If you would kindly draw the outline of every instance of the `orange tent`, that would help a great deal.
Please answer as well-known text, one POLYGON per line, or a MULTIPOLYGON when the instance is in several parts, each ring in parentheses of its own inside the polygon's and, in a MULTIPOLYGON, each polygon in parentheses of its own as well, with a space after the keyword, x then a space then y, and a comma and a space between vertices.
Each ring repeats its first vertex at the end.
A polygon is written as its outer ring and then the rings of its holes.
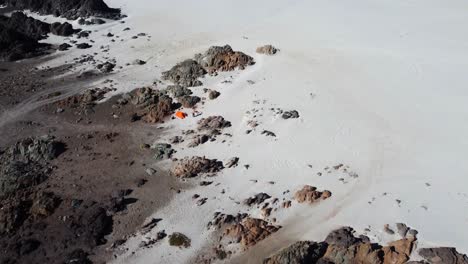
POLYGON ((182 119, 186 118, 187 114, 183 112, 179 111, 178 110, 175 114, 175 116, 181 119, 182 119))

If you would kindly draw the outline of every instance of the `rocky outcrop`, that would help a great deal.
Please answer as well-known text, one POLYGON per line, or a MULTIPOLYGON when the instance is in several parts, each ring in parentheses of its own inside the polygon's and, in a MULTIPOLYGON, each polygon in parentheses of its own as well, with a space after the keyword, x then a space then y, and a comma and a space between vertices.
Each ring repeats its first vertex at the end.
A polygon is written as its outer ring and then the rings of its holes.
POLYGON ((170 81, 180 86, 185 87, 199 86, 203 83, 198 79, 206 74, 205 70, 197 61, 190 59, 184 61, 179 63, 173 67, 168 71, 162 73, 162 79, 170 81))
POLYGON ((223 46, 213 46, 208 49, 205 53, 201 54, 197 54, 195 57, 196 61, 209 73, 213 73, 219 71, 231 71, 237 69, 243 70, 248 66, 252 65, 255 63, 252 57, 249 56, 242 52, 235 51, 228 45, 223 46))
POLYGON ((171 158, 174 152, 175 152, 171 145, 170 144, 162 143, 154 143, 150 148, 154 150, 154 157, 156 160, 160 160, 167 159, 171 158))
POLYGON ((468 264, 468 255, 460 254, 455 248, 447 247, 441 247, 439 248, 423 248, 418 251, 419 255, 432 264, 441 264, 445 263, 456 264, 468 264))
POLYGON ((14 12, 10 17, 0 16, 0 60, 12 61, 35 56, 42 55, 49 46, 46 44, 40 44, 38 41, 45 38, 50 33, 61 36, 69 36, 79 31, 74 29, 70 23, 53 23, 52 25, 27 16, 21 12, 14 12))
POLYGON ((48 165, 49 161, 54 159, 64 151, 65 147, 63 143, 56 141, 51 137, 46 136, 41 138, 27 138, 22 140, 0 153, 0 197, 12 194, 19 190, 31 187, 39 184, 46 179, 51 169, 48 165))
POLYGON ((244 204, 248 206, 257 205, 258 205, 262 203, 266 200, 270 198, 271 198, 271 196, 265 193, 259 193, 255 195, 244 200, 244 204))
POLYGON ((237 223, 231 225, 226 228, 224 232, 224 235, 234 239, 235 242, 240 243, 243 248, 247 249, 279 230, 282 227, 278 226, 272 225, 265 221, 257 218, 246 217, 241 221, 237 223))
POLYGON ((176 246, 182 248, 186 248, 190 247, 191 243, 191 240, 185 235, 181 233, 175 232, 169 236, 169 244, 172 246, 176 246))
POLYGON ((51 15, 64 17, 73 20, 83 17, 88 17, 93 16, 114 19, 120 19, 122 16, 119 9, 111 8, 102 0, 20 0, 22 1, 14 0, 3 0, 0 3, 16 9, 27 9, 45 15, 51 15))
POLYGON ((231 126, 231 123, 223 118, 222 116, 209 116, 211 117, 203 118, 197 122, 198 126, 197 127, 198 130, 212 130, 210 131, 216 130, 220 130, 231 126))
MULTIPOLYGON (((204 53, 195 55, 195 59, 187 59, 177 64, 169 70, 162 73, 162 79, 173 82, 175 84, 184 87, 190 87, 201 86, 202 82, 198 79, 209 73, 215 73, 221 71, 231 71, 237 69, 245 69, 246 67, 255 63, 253 58, 241 52, 233 50, 228 44, 224 46, 212 46, 204 53)), ((219 95, 215 93, 212 96, 213 99, 219 95)))
POLYGON ((137 113, 138 119, 142 119, 149 123, 153 123, 162 122, 167 116, 171 115, 175 107, 173 103, 172 98, 166 95, 164 91, 159 91, 149 88, 138 88, 128 94, 124 95, 120 102, 124 103, 129 101, 140 109, 139 113, 137 113))
POLYGON ((38 40, 21 33, 12 29, 8 28, 1 24, 0 25, 0 61, 14 61, 27 58, 43 55, 50 46, 46 44, 40 43, 39 44, 38 40))
POLYGON ((83 92, 79 94, 74 95, 64 99, 57 102, 56 105, 61 108, 82 108, 90 106, 94 106, 97 102, 103 99, 107 93, 112 90, 107 88, 102 89, 96 88, 87 89, 83 92))
POLYGON ((296 200, 300 203, 307 203, 311 204, 316 202, 322 200, 328 199, 332 195, 330 191, 326 190, 322 192, 317 190, 317 188, 312 186, 306 185, 302 188, 302 189, 296 192, 294 196, 296 200))
POLYGON ((201 98, 197 96, 191 96, 187 95, 178 98, 178 102, 185 108, 191 108, 195 107, 195 105, 201 101, 201 98))
POLYGON ((286 111, 282 114, 282 118, 285 119, 292 119, 299 118, 299 114, 298 111, 294 110, 290 110, 292 111, 286 111))
POLYGON ((10 17, 0 16, 0 24, 8 28, 12 29, 33 39, 39 40, 45 38, 50 31, 50 24, 41 21, 27 16, 21 12, 14 12, 10 17))
POLYGON ((314 263, 334 263, 338 264, 345 263, 380 264, 385 264, 389 263, 396 264, 402 264, 407 262, 413 250, 416 237, 410 237, 392 242, 387 246, 382 246, 371 243, 367 237, 363 236, 358 237, 354 236, 354 230, 349 227, 344 227, 331 232, 324 241, 319 243, 308 241, 303 241, 297 242, 264 260, 265 264, 314 263))
POLYGON ((320 258, 325 254, 327 247, 327 243, 319 243, 308 241, 300 241, 293 244, 288 247, 281 250, 274 255, 264 260, 263 264, 300 264, 319 263, 320 258))
POLYGON ((181 178, 190 178, 195 177, 201 174, 212 173, 216 173, 220 171, 224 168, 222 162, 215 159, 208 159, 204 157, 195 157, 189 158, 187 157, 177 162, 171 170, 171 174, 176 177, 181 178))

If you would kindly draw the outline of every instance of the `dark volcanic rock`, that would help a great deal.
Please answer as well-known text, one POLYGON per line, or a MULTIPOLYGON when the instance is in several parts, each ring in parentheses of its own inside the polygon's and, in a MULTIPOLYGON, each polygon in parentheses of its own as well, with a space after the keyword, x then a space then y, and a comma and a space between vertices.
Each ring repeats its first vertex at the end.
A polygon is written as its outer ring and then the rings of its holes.
POLYGON ((17 191, 23 189, 38 185, 46 180, 50 171, 42 165, 36 162, 30 161, 31 162, 12 161, 2 165, 0 172, 0 197, 9 195, 13 194, 17 191))
POLYGON ((205 69, 196 61, 191 59, 188 59, 176 65, 168 71, 162 73, 162 77, 164 80, 168 80, 183 87, 187 87, 198 86, 202 85, 202 82, 197 78, 204 76, 206 73, 205 69))
POLYGON ((353 233, 354 233, 354 230, 350 227, 344 227, 333 231, 329 233, 325 240, 326 243, 344 247, 348 247, 361 241, 360 240, 360 239, 355 237, 353 233))
POLYGON ((192 94, 192 91, 189 89, 185 87, 178 85, 171 85, 167 87, 167 91, 174 97, 179 97, 188 96, 192 94))
POLYGON ((467 255, 459 254, 455 248, 445 247, 441 247, 439 248, 424 248, 419 250, 419 254, 425 259, 431 263, 436 264, 448 263, 453 264, 468 264, 468 259, 467 255))
POLYGON ((203 118, 197 122, 198 126, 198 130, 218 130, 232 126, 231 125, 231 123, 223 118, 222 116, 209 116, 211 117, 203 118))
POLYGON ((18 142, 4 151, 3 153, 0 153, 0 197, 11 194, 19 190, 34 186, 44 181, 47 177, 50 170, 47 165, 48 161, 54 159, 64 151, 65 147, 63 143, 56 141, 51 137, 44 137, 42 138, 27 138, 18 142))
POLYGON ((166 91, 160 91, 149 88, 138 88, 128 94, 126 94, 121 98, 124 102, 126 101, 131 103, 141 109, 139 113, 137 114, 138 118, 136 119, 142 119, 146 122, 151 123, 155 123, 162 122, 164 118, 172 114, 173 110, 176 109, 176 105, 173 102, 171 97, 167 96, 166 91))
POLYGON ((287 111, 282 114, 282 118, 285 119, 295 118, 299 118, 299 114, 298 111, 294 110, 290 111, 287 111))
POLYGON ((0 23, 0 61, 14 61, 26 58, 37 56, 44 54, 49 45, 45 44, 39 43, 37 39, 32 38, 26 35, 6 27, 0 23))
POLYGON ((72 48, 72 46, 66 43, 64 43, 58 46, 58 48, 59 51, 65 51, 69 49, 71 46, 72 48))
POLYGON ((263 264, 300 264, 317 263, 320 258, 325 254, 327 247, 327 243, 319 243, 308 241, 299 241, 283 249, 274 255, 264 260, 263 264))
POLYGON ((253 58, 243 53, 238 51, 234 51, 228 44, 224 46, 213 46, 208 49, 205 53, 201 54, 197 54, 195 57, 196 61, 208 72, 211 73, 219 71, 231 71, 237 68, 242 70, 246 68, 246 67, 255 63, 253 58))
POLYGON ((51 30, 50 24, 40 21, 31 17, 26 16, 23 12, 14 12, 10 17, 0 16, 0 23, 6 27, 16 31, 29 37, 33 39, 39 40, 45 38, 48 33, 50 33, 50 28, 51 30))
POLYGON ((203 173, 215 173, 220 171, 224 168, 222 162, 215 159, 207 159, 203 157, 193 157, 191 158, 185 158, 181 160, 172 168, 171 173, 174 176, 180 178, 190 178, 195 177, 203 173))
POLYGON ((197 96, 181 96, 183 97, 179 97, 178 100, 181 105, 186 108, 193 108, 197 103, 201 101, 201 98, 197 96))
POLYGON ((67 23, 68 22, 62 23, 56 22, 50 25, 50 29, 51 33, 60 36, 69 36, 75 33, 76 31, 71 24, 67 23))
POLYGON ((122 16, 119 9, 110 8, 105 4, 103 0, 20 0, 22 1, 14 0, 3 0, 3 4, 16 9, 28 9, 34 12, 37 12, 43 15, 49 15, 60 16, 74 20, 80 17, 88 17, 92 16, 101 17, 112 19, 120 19, 122 16))
POLYGON ((265 193, 259 193, 252 197, 250 197, 244 201, 244 204, 248 206, 250 206, 254 204, 258 204, 257 205, 262 203, 266 200, 270 198, 271 198, 271 196, 265 193))
POLYGON ((90 44, 86 43, 80 43, 75 46, 79 49, 87 49, 92 47, 90 44))

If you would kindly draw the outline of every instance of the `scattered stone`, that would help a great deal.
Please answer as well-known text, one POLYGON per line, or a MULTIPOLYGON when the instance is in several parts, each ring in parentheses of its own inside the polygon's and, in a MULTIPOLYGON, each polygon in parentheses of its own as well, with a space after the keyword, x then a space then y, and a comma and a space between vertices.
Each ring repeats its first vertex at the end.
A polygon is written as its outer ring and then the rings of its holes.
POLYGON ((142 65, 146 64, 146 62, 142 60, 138 59, 137 59, 132 63, 135 65, 142 65))
POLYGON ((80 44, 76 44, 76 47, 79 49, 87 49, 92 47, 90 44, 86 43, 78 43, 80 44))
POLYGON ((116 65, 114 63, 108 62, 104 62, 106 63, 99 64, 95 67, 98 69, 103 73, 108 73, 112 72, 116 65))
POLYGON ((388 224, 385 224, 384 227, 384 231, 388 234, 392 235, 396 233, 390 228, 388 224))
POLYGON ((260 133, 263 135, 267 136, 276 137, 276 134, 272 132, 267 130, 264 130, 260 133))
POLYGON ((198 184, 201 186, 208 186, 212 184, 214 182, 210 181, 202 181, 198 184))
POLYGON ((223 118, 222 116, 209 116, 211 117, 203 118, 197 122, 198 126, 198 130, 220 130, 224 128, 232 126, 231 125, 231 123, 223 118))
POLYGON ((163 219, 157 218, 152 218, 151 220, 142 226, 140 231, 142 235, 143 234, 146 234, 150 232, 153 228, 157 226, 157 224, 163 219))
POLYGON ((282 118, 285 119, 290 119, 290 118, 292 119, 299 118, 299 114, 298 111, 294 110, 290 111, 286 111, 282 114, 282 118))
POLYGON ((182 248, 186 248, 190 247, 191 243, 191 241, 188 237, 181 233, 175 232, 169 236, 169 245, 174 246, 176 246, 182 248))
POLYGON ((189 158, 187 157, 175 163, 177 164, 172 168, 171 173, 174 176, 180 178, 190 178, 195 177, 203 173, 216 173, 220 171, 224 168, 222 162, 215 159, 207 159, 203 157, 195 157, 189 158))
POLYGON ((65 51, 72 47, 72 46, 66 43, 64 43, 60 45, 59 44, 58 49, 60 51, 65 51))
POLYGON ((258 205, 262 203, 266 200, 271 198, 271 196, 265 193, 259 193, 252 197, 247 198, 249 199, 244 200, 244 204, 248 206, 255 205, 253 204, 258 205))
POLYGON ((175 152, 171 145, 170 144, 162 143, 154 143, 151 147, 155 152, 154 157, 156 160, 160 160, 167 159, 171 158, 174 152, 175 152))
POLYGON ((210 138, 211 137, 205 134, 201 134, 203 135, 198 135, 194 136, 193 140, 187 146, 191 148, 206 143, 210 138))
POLYGON ((238 157, 234 157, 230 159, 226 162, 226 168, 231 168, 239 166, 238 165, 239 159, 238 157))
POLYGON ((213 100, 219 97, 220 96, 220 92, 219 92, 215 90, 209 90, 208 94, 208 98, 211 100, 213 100))
POLYGON ((326 190, 322 192, 318 191, 317 192, 317 188, 309 185, 305 185, 302 189, 296 192, 294 197, 299 203, 303 203, 306 202, 310 204, 314 203, 320 200, 324 200, 329 198, 332 195, 330 191, 326 190))
POLYGON ((258 47, 256 50, 256 52, 260 54, 271 55, 275 55, 279 50, 273 46, 271 45, 263 45, 265 46, 258 47))
POLYGON ((206 203, 207 199, 208 198, 202 198, 197 201, 197 206, 201 206, 206 203))

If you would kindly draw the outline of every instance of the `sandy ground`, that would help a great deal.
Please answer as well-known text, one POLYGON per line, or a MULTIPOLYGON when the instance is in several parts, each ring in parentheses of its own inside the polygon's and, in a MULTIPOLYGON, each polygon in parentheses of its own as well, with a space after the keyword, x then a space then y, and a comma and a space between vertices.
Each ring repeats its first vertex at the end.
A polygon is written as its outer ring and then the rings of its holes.
MULTIPOLYGON (((62 199, 61 205, 52 216, 44 220, 47 224, 47 228, 43 229, 36 223, 26 223, 12 236, 4 236, 0 242, 5 246, 34 234, 33 237, 43 242, 41 248, 33 254, 22 256, 17 260, 23 263, 41 260, 51 263, 61 263, 66 254, 77 248, 82 248, 91 253, 90 258, 97 263, 109 259, 112 255, 111 245, 118 240, 125 240, 140 228, 148 217, 158 208, 164 206, 181 186, 155 165, 153 155, 150 151, 141 149, 141 144, 150 144, 166 132, 159 126, 152 126, 139 123, 130 123, 130 109, 125 109, 118 120, 112 116, 118 113, 112 107, 117 97, 84 111, 57 105, 57 101, 81 92, 89 86, 96 78, 86 80, 78 79, 73 75, 56 78, 66 72, 67 66, 51 69, 39 70, 36 65, 43 60, 31 60, 27 62, 1 65, 6 74, 0 76, 1 81, 2 103, 0 130, 1 137, 0 146, 6 147, 21 139, 28 137, 39 137, 47 134, 66 144, 67 150, 50 165, 55 167, 47 181, 38 186, 37 191, 53 192, 62 199), (113 227, 112 234, 106 237, 107 243, 96 248, 90 248, 88 244, 77 241, 66 231, 68 227, 61 223, 62 216, 73 217, 76 213, 70 204, 72 200, 93 201, 106 205, 118 190, 132 190, 127 208, 113 216, 113 227), (150 176, 146 171, 150 167, 157 172, 150 176), (42 239, 50 240, 46 244, 42 239), (61 107, 63 112, 56 112, 61 107)), ((10 252, 6 248, 3 257, 8 257, 10 252)))

